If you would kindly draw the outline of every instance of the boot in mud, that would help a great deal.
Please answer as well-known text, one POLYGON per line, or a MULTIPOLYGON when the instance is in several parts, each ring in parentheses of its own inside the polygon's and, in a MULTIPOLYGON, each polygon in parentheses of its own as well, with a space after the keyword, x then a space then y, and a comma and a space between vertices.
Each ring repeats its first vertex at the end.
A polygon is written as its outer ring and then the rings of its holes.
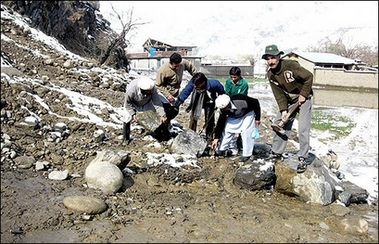
POLYGON ((126 123, 124 121, 123 126, 123 142, 128 142, 130 139, 130 129, 131 131, 130 126, 131 128, 130 122, 126 123))

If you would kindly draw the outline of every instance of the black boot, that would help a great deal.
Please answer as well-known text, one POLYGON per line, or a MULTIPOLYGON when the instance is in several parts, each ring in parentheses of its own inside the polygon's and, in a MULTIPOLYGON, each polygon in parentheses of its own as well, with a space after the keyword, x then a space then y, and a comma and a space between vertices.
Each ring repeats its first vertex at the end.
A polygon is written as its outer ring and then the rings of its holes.
POLYGON ((124 121, 123 126, 123 142, 129 141, 130 139, 130 126, 131 128, 130 122, 126 123, 124 121))

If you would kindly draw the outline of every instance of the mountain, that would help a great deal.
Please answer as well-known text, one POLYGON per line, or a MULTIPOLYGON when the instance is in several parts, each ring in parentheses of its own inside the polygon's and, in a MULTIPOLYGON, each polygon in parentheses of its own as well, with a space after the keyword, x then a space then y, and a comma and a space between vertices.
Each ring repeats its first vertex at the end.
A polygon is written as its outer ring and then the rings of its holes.
POLYGON ((310 1, 293 2, 289 1, 280 2, 276 1, 220 1, 216 3, 209 1, 181 1, 173 2, 161 1, 157 2, 133 1, 109 1, 100 3, 100 11, 103 16, 110 21, 112 28, 116 30, 120 30, 120 22, 117 16, 110 6, 114 6, 117 13, 126 19, 133 10, 133 18, 136 22, 147 24, 137 26, 128 36, 130 40, 129 52, 142 51, 142 44, 150 37, 175 45, 183 43, 198 46, 198 55, 211 56, 222 56, 226 58, 235 58, 239 56, 252 55, 260 58, 265 46, 274 43, 278 45, 283 51, 303 50, 309 46, 317 45, 320 40, 328 37, 332 40, 343 37, 348 45, 365 44, 372 46, 377 46, 378 40, 378 3, 374 2, 310 1))
MULTIPOLYGON (((127 69, 128 62, 125 56, 125 43, 123 39, 119 40, 119 35, 110 28, 110 23, 99 14, 99 1, 34 1, 30 2, 18 1, 5 1, 4 5, 11 9, 20 13, 27 17, 31 25, 47 35, 56 38, 68 50, 76 54, 114 67, 127 69), (113 46, 113 50, 108 48, 113 46)), ((24 34, 28 34, 29 28, 24 24, 24 34)))

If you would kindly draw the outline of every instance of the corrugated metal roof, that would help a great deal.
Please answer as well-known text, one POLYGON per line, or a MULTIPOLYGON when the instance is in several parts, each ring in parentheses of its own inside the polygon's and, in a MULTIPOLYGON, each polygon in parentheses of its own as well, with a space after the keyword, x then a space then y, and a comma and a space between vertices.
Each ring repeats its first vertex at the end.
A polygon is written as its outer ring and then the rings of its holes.
POLYGON ((288 56, 292 54, 292 53, 297 55, 311 62, 316 63, 328 63, 337 64, 335 63, 342 64, 356 64, 355 60, 343 57, 335 54, 329 53, 321 53, 307 52, 293 51, 283 56, 288 56))

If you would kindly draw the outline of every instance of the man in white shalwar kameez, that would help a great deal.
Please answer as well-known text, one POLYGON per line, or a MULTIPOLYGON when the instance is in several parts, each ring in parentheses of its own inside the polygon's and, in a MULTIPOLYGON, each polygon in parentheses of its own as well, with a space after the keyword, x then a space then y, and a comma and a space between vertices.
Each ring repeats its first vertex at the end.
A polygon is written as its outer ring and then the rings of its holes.
POLYGON ((248 160, 252 155, 254 146, 254 140, 252 136, 255 127, 259 126, 260 122, 261 111, 259 102, 257 99, 241 94, 235 94, 230 97, 226 94, 218 96, 215 102, 216 107, 220 109, 220 113, 214 133, 214 139, 212 143, 212 148, 216 150, 215 156, 229 155, 228 150, 234 149, 236 146, 236 141, 232 139, 239 134, 241 134, 243 149, 242 155, 239 159, 239 161, 244 162, 248 160))

